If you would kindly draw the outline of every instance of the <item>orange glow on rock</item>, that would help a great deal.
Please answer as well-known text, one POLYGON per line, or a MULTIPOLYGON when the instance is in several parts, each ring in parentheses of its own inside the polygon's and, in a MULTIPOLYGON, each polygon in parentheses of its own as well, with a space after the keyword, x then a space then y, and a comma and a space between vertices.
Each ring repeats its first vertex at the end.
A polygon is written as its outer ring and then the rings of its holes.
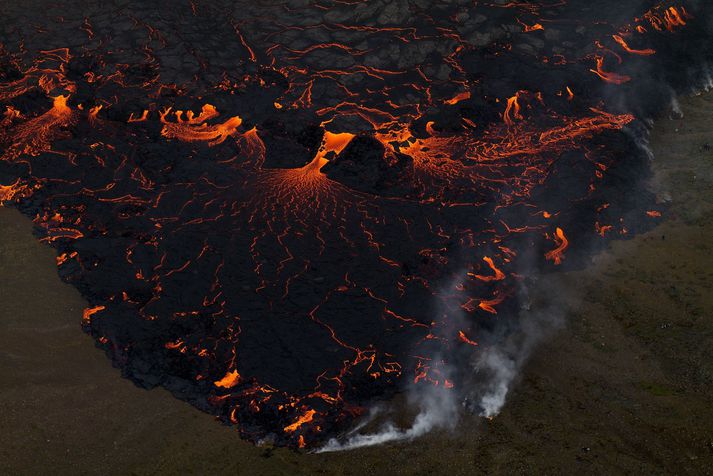
POLYGON ((555 242, 557 246, 556 248, 546 253, 545 256, 546 259, 554 262, 555 265, 560 265, 564 257, 564 250, 568 247, 569 243, 562 229, 557 226, 555 236, 555 242))
POLYGON ((656 51, 652 49, 647 49, 639 50, 630 48, 629 46, 622 36, 618 35, 613 35, 613 39, 627 52, 631 54, 634 54, 642 56, 647 56, 652 55, 656 53, 656 51))
POLYGON ((524 25, 524 27, 523 31, 526 32, 531 32, 540 30, 544 30, 544 29, 543 25, 539 23, 536 23, 530 26, 528 25, 524 25))
POLYGON ((478 305, 479 308, 489 313, 493 314, 497 314, 496 308, 494 307, 503 302, 506 296, 504 295, 497 295, 493 298, 488 300, 481 300, 478 305))
POLYGON ((513 126, 515 118, 519 120, 523 119, 520 113, 520 106, 518 101, 519 93, 507 100, 507 104, 506 109, 503 115, 503 119, 505 123, 509 126, 513 126))
POLYGON ((131 112, 130 116, 127 121, 128 123, 139 122, 143 122, 147 120, 149 114, 149 110, 144 110, 142 114, 139 116, 135 116, 135 114, 131 112))
POLYGON ((53 98, 53 106, 49 111, 18 126, 14 131, 13 143, 0 159, 13 159, 22 154, 35 155, 50 150, 52 141, 59 135, 59 129, 70 125, 74 118, 73 112, 67 103, 69 95, 60 95, 53 98))
POLYGON ((455 96, 452 98, 445 101, 443 102, 446 104, 450 105, 454 105, 464 100, 470 99, 471 95, 470 91, 465 91, 460 93, 459 93, 455 96))
POLYGON ((355 136, 350 133, 333 133, 325 130, 322 143, 316 157, 320 164, 320 169, 327 161, 324 157, 331 153, 337 154, 341 153, 344 149, 355 136))
POLYGON ((494 272, 494 276, 486 276, 472 273, 468 273, 468 275, 477 279, 484 282, 499 281, 505 279, 505 274, 499 269, 495 265, 493 261, 490 257, 485 256, 483 259, 487 264, 490 269, 494 272))
POLYGON ((176 139, 188 142, 206 142, 210 146, 214 146, 222 143, 229 137, 235 135, 238 127, 242 124, 242 119, 236 115, 222 123, 213 125, 209 125, 205 122, 216 117, 220 114, 213 105, 207 104, 203 106, 201 113, 196 117, 192 111, 185 112, 186 118, 184 119, 184 111, 178 110, 173 113, 175 117, 176 121, 174 122, 167 120, 172 109, 168 108, 160 113, 160 119, 164 126, 161 133, 164 137, 171 139, 176 139))
POLYGON ((0 127, 7 127, 13 123, 13 121, 22 117, 21 113, 16 109, 11 106, 6 106, 6 110, 0 123, 0 127))
POLYGON ((214 382, 214 386, 227 389, 233 387, 238 384, 240 380, 240 376, 237 370, 233 370, 227 372, 224 377, 214 382))
POLYGON ((303 425, 312 421, 316 412, 315 410, 309 409, 294 422, 290 425, 284 427, 283 431, 287 433, 293 432, 303 425))
POLYGON ((21 184, 19 178, 15 183, 6 186, 4 185, 0 185, 0 207, 3 201, 10 201, 18 197, 23 195, 27 190, 26 186, 21 184))
POLYGON ((83 314, 82 319, 85 324, 88 324, 91 320, 91 316, 105 309, 107 307, 99 305, 101 306, 97 306, 90 308, 86 308, 83 312, 83 314))
POLYGON ((477 342, 473 341, 474 340, 469 339, 463 331, 459 331, 458 333, 458 337, 460 341, 466 344, 473 346, 478 346, 477 342))
POLYGON ((604 62, 604 58, 601 56, 596 56, 596 69, 590 69, 590 71, 598 75, 600 78, 609 83, 619 85, 629 82, 632 78, 626 75, 621 75, 616 73, 604 71, 603 66, 604 62))

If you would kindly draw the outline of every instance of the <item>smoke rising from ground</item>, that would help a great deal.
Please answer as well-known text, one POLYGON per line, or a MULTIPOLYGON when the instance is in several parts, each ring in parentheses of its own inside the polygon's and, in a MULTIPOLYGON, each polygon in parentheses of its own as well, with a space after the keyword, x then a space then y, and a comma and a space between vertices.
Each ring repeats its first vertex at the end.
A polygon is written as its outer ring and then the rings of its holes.
MULTIPOLYGON (((407 406, 419 410, 409 427, 403 428, 388 420, 380 425, 376 431, 362 432, 367 425, 392 410, 382 406, 374 407, 363 421, 341 438, 334 438, 316 452, 343 451, 395 442, 412 440, 435 430, 453 430, 464 412, 488 418, 495 417, 502 409, 524 365, 538 344, 564 323, 565 300, 575 299, 570 292, 557 293, 557 285, 548 285, 549 292, 555 297, 552 302, 540 303, 533 309, 527 286, 523 285, 518 297, 523 304, 517 316, 510 319, 504 318, 488 333, 479 334, 482 344, 475 357, 469 362, 460 362, 455 350, 451 355, 438 356, 433 360, 442 360, 448 363, 441 371, 446 376, 457 375, 465 384, 459 389, 447 389, 442 386, 424 385, 409 385, 407 406)), ((460 311, 457 316, 449 315, 449 320, 466 322, 467 316, 460 311)), ((451 289, 457 285, 457 281, 448 285, 451 289)))
MULTIPOLYGON (((349 450, 400 441, 407 441, 421 436, 435 429, 453 429, 458 421, 462 401, 454 391, 440 386, 411 384, 408 389, 407 400, 409 408, 417 408, 418 412, 409 428, 400 428, 390 420, 380 425, 377 431, 361 433, 365 426, 385 412, 384 407, 374 407, 364 421, 341 438, 333 438, 316 452, 327 452, 349 450)), ((449 377, 456 369, 450 363, 441 371, 444 376, 449 377)), ((457 279, 444 287, 443 292, 450 293, 461 280, 457 279)), ((435 309, 435 314, 443 317, 448 311, 439 304, 439 309, 435 309)), ((434 361, 441 361, 448 362, 451 356, 440 356, 434 356, 434 361)), ((462 313, 457 312, 456 320, 464 320, 462 313)))
POLYGON ((366 425, 381 414, 382 409, 378 408, 373 409, 367 419, 340 439, 334 438, 328 441, 326 445, 316 451, 317 453, 349 450, 394 442, 411 440, 422 436, 435 429, 453 429, 458 420, 459 407, 458 402, 453 393, 441 387, 425 386, 416 390, 414 386, 409 396, 409 405, 417 406, 419 411, 409 428, 400 428, 390 421, 383 424, 375 432, 365 433, 360 432, 366 425))
MULTIPOLYGON (((538 345, 555 331, 563 326, 566 309, 566 300, 577 300, 568 290, 566 294, 555 286, 548 286, 548 291, 553 298, 547 302, 532 306, 530 301, 529 290, 525 288, 521 291, 521 309, 516 318, 487 335, 483 336, 482 341, 491 343, 483 347, 470 362, 471 382, 465 391, 464 405, 472 412, 489 419, 500 413, 525 364, 538 345)), ((541 286, 535 288, 535 292, 544 292, 541 286)))
MULTIPOLYGON (((466 365, 459 365, 456 355, 444 355, 442 360, 452 362, 444 373, 457 374, 467 384, 458 392, 428 385, 411 385, 408 392, 408 405, 419 410, 410 427, 402 428, 388 420, 375 431, 361 433, 369 423, 385 412, 383 407, 374 408, 363 422, 341 438, 334 438, 316 452, 329 452, 349 450, 415 439, 437 429, 455 429, 463 411, 486 418, 494 418, 501 412, 525 365, 537 347, 551 335, 565 325, 568 310, 575 308, 580 297, 570 286, 565 286, 559 282, 561 276, 553 274, 543 275, 536 270, 535 257, 524 260, 527 266, 520 272, 531 277, 521 283, 517 298, 521 308, 515 316, 505 317, 489 331, 479 330, 480 349, 466 365), (547 285, 537 282, 546 279, 547 285)), ((650 161, 655 159, 648 143, 653 118, 640 121, 623 130, 636 145, 637 149, 650 161)), ((695 94, 700 90, 708 91, 713 87, 709 67, 704 67, 687 92, 695 94)), ((669 115, 682 116, 675 90, 671 89, 669 115)), ((440 309, 439 313, 450 312, 449 321, 465 324, 467 317, 461 313, 440 309)), ((595 254, 597 250, 578 250, 584 256, 595 254)), ((457 281, 449 284, 445 291, 457 286, 457 281)), ((636 219, 627 215, 627 221, 636 219)))
MULTIPOLYGON (((539 344, 564 324, 568 309, 575 308, 579 299, 572 287, 558 284, 559 275, 539 273, 535 258, 525 260, 527 265, 518 271, 531 278, 520 283, 517 298, 521 309, 508 316, 499 315, 496 325, 478 330, 477 336, 480 348, 468 363, 460 362, 456 355, 443 355, 443 359, 450 362, 450 370, 463 384, 458 392, 449 392, 440 388, 426 385, 412 386, 409 391, 409 402, 418 406, 419 412, 410 427, 403 429, 389 422, 374 432, 362 434, 363 426, 355 429, 339 441, 333 439, 321 451, 345 450, 397 441, 410 440, 437 428, 453 428, 460 414, 464 410, 489 419, 500 414, 528 359, 539 344), (547 284, 537 283, 539 277, 547 280, 547 284)), ((713 87, 710 70, 701 44, 701 60, 687 65, 675 74, 668 74, 656 69, 660 64, 639 66, 650 70, 648 76, 650 80, 647 85, 622 96, 620 88, 613 86, 605 88, 602 93, 608 104, 622 110, 635 111, 638 121, 623 129, 633 145, 632 154, 640 154, 646 162, 654 159, 648 141, 654 118, 661 114, 682 117, 677 95, 695 93, 700 89, 707 91, 713 87), (669 94, 669 102, 659 103, 649 98, 669 94)), ((691 1, 689 5, 695 16, 702 16, 700 29, 709 30, 713 22, 705 10, 705 2, 691 1)), ((637 196, 628 196, 630 211, 624 214, 623 222, 635 224, 642 205, 637 196)), ((690 52, 690 43, 677 46, 667 45, 672 50, 666 53, 671 59, 690 52)), ((600 250, 582 244, 576 253, 582 256, 590 256, 600 250)), ((465 322, 466 316, 454 317, 452 310, 448 319, 465 322)), ((631 195, 630 190, 639 190, 639 186, 620 191, 623 196, 631 195)), ((648 184, 648 177, 645 173, 636 180, 648 184)), ((577 216, 572 216, 569 221, 576 222, 577 216)))

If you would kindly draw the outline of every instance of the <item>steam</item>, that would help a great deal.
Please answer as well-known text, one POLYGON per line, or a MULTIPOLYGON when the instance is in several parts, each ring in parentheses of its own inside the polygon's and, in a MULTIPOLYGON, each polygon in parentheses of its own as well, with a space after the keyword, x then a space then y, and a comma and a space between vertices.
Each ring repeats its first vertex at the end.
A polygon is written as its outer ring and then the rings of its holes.
MULTIPOLYGON (((453 429, 458 420, 461 402, 456 393, 451 389, 447 389, 440 386, 411 384, 408 390, 407 401, 410 408, 419 408, 409 428, 400 428, 391 421, 387 420, 375 432, 367 433, 361 433, 362 429, 385 412, 383 408, 372 409, 367 419, 340 439, 334 438, 316 452, 329 452, 349 450, 395 442, 413 440, 435 429, 453 429)), ((450 377, 454 370, 452 366, 448 365, 444 368, 439 370, 444 377, 450 377)), ((451 292, 457 284, 457 280, 452 282, 443 290, 447 293, 451 292)), ((436 314, 443 317, 448 311, 439 304, 436 314)), ((450 356, 434 356, 434 361, 450 361, 442 358, 450 356)), ((464 317, 460 313, 456 318, 460 321, 464 317)))
MULTIPOLYGON (((409 427, 401 428, 388 419, 389 413, 395 411, 393 407, 379 406, 372 408, 368 416, 358 425, 340 438, 332 438, 316 453, 350 450, 389 443, 413 440, 435 430, 453 430, 462 413, 466 412, 488 418, 493 418, 499 414, 524 365, 538 344, 564 323, 564 302, 566 298, 575 299, 571 292, 555 292, 558 287, 556 276, 548 275, 548 292, 557 297, 556 302, 538 303, 537 310, 531 308, 528 287, 523 284, 517 298, 524 303, 517 315, 508 319, 504 317, 491 331, 479 330, 478 337, 482 343, 472 360, 460 363, 457 354, 438 356, 434 360, 443 360, 450 363, 440 370, 441 374, 447 377, 457 374, 462 387, 459 391, 431 385, 411 385, 408 390, 407 401, 409 408, 417 408, 418 412, 409 427), (364 431, 366 426, 386 416, 387 420, 372 431, 364 431)), ((468 319, 461 311, 449 313, 449 321, 465 327, 468 319)), ((453 282, 450 286, 455 287, 458 282, 453 282)), ((528 282, 532 283, 537 280, 531 278, 528 282)))
POLYGON ((480 415, 484 417, 491 418, 499 414, 505 403, 507 395, 519 369, 519 365, 516 359, 508 355, 496 346, 482 353, 475 364, 474 368, 476 372, 487 372, 493 377, 486 382, 479 400, 478 405, 481 410, 480 415))
POLYGON ((684 114, 681 108, 680 103, 677 96, 673 92, 672 94, 671 103, 670 107, 672 114, 673 117, 679 119, 683 118, 684 114))
POLYGON ((410 427, 404 429, 396 426, 393 422, 389 421, 381 425, 377 431, 370 433, 361 433, 361 430, 385 411, 382 407, 377 407, 372 410, 366 420, 348 433, 340 440, 333 438, 323 447, 315 451, 319 453, 349 450, 401 441, 409 441, 424 435, 435 429, 453 429, 458 419, 459 405, 452 392, 441 387, 429 386, 417 389, 414 385, 409 393, 409 405, 418 405, 419 411, 410 427))
MULTIPOLYGON (((408 427, 400 427, 388 419, 374 430, 366 431, 369 425, 386 416, 395 409, 382 406, 374 408, 360 425, 338 438, 333 438, 316 453, 349 450, 415 439, 437 429, 453 429, 463 411, 486 418, 496 417, 502 410, 525 365, 538 345, 563 326, 567 311, 577 306, 579 295, 573 288, 562 283, 557 273, 546 275, 547 287, 536 283, 542 275, 537 273, 537 260, 531 257, 517 274, 530 277, 520 284, 517 297, 521 309, 509 316, 498 315, 498 321, 489 328, 478 329, 476 334, 480 347, 469 361, 464 362, 458 355, 442 355, 443 360, 451 363, 445 371, 457 377, 460 389, 455 391, 429 385, 412 385, 408 391, 409 406, 419 410, 408 427)), ((677 94, 693 94, 713 89, 713 70, 709 64, 704 63, 686 71, 689 80, 684 87, 673 82, 669 87, 670 94, 669 113, 680 118, 682 114, 677 94)), ((653 160, 653 154, 648 144, 649 135, 656 113, 644 109, 636 122, 623 129, 648 159, 653 160)), ((607 103, 615 109, 636 110, 647 100, 648 89, 641 89, 641 95, 620 95, 614 87, 606 91, 607 103)), ((454 310, 437 309, 434 315, 448 315, 448 321, 467 328, 471 327, 467 317, 454 310)), ((702 9, 706 2, 691 0, 691 8, 702 9)), ((635 217, 625 216, 627 222, 635 222, 635 217)), ((640 213, 638 208, 632 207, 631 214, 640 213)), ((578 253, 588 256, 587 250, 579 249, 578 253)))
POLYGON ((466 388, 463 402, 463 406, 472 412, 487 418, 492 418, 498 415, 505 404, 510 391, 517 382, 523 367, 539 344, 564 325, 567 306, 565 301, 569 299, 576 303, 576 298, 573 293, 557 283, 558 278, 553 275, 548 275, 548 295, 557 296, 552 301, 538 302, 537 306, 532 306, 530 302, 529 289, 523 285, 519 298, 524 303, 516 316, 490 332, 480 336, 483 342, 488 343, 477 352, 470 364, 470 383, 466 388))

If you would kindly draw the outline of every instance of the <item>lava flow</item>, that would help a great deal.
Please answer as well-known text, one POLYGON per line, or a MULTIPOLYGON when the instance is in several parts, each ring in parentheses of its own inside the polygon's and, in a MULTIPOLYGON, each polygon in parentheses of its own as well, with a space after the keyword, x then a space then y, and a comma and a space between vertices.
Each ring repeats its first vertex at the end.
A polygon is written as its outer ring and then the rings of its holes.
MULTIPOLYGON (((648 171, 645 122, 666 107, 670 94, 694 83, 711 51, 707 45, 692 53, 690 46, 706 36, 705 9, 694 2, 638 2, 593 10, 587 1, 469 2, 277 2, 257 8, 249 2, 182 0, 80 8, 48 6, 31 27, 19 20, 0 33, 0 200, 33 218, 39 238, 56 248, 60 277, 78 288, 89 303, 80 322, 126 376, 147 389, 159 385, 237 428, 246 439, 296 447, 312 446, 349 427, 376 399, 388 397, 410 385, 441 387, 457 395, 468 382, 467 370, 460 365, 480 352, 480 329, 496 327, 519 309, 517 294, 522 280, 533 274, 586 263, 588 255, 611 240, 648 228, 663 215, 643 181, 648 171)), ((20 7, 8 7, 8 16, 22 18, 20 7)))

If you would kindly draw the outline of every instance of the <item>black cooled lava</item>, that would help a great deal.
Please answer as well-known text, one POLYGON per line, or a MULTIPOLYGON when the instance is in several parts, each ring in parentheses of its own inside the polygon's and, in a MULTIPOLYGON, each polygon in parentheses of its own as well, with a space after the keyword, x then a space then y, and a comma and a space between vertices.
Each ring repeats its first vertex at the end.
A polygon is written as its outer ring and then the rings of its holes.
POLYGON ((640 146, 647 136, 645 121, 669 106, 673 91, 702 83, 711 19, 697 2, 586 0, 432 2, 424 0, 240 2, 189 0, 146 2, 118 0, 84 8, 33 2, 11 7, 0 24, 0 199, 34 217, 39 236, 57 249, 59 273, 92 303, 83 316, 84 327, 130 379, 145 387, 164 386, 177 396, 236 425, 246 438, 297 446, 314 443, 347 426, 371 400, 392 394, 407 382, 461 391, 459 374, 445 375, 443 357, 466 359, 478 350, 479 329, 500 325, 519 307, 514 296, 518 283, 537 270, 584 261, 594 248, 653 224, 662 211, 644 185, 649 159, 640 146))

